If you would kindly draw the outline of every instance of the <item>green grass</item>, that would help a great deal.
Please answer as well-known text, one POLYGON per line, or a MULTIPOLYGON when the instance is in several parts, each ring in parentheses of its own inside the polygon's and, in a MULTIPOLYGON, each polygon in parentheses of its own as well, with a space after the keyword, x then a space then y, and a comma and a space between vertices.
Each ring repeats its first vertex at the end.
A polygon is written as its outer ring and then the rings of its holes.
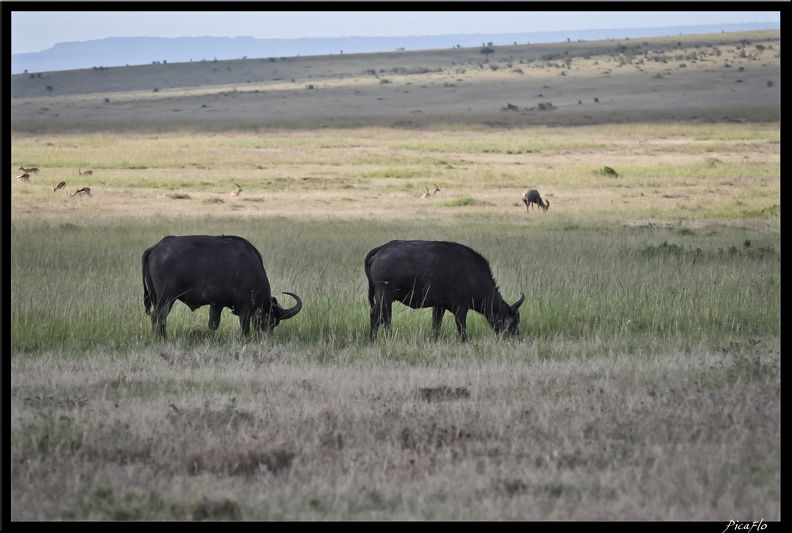
MULTIPOLYGON (((601 144, 621 148, 507 154, 556 129, 526 128, 516 144, 513 131, 470 129, 465 140, 504 150, 455 154, 415 150, 402 165, 389 147, 420 136, 429 147, 442 145, 432 134, 380 129, 286 132, 257 141, 254 134, 163 134, 110 145, 89 185, 98 187, 93 199, 69 200, 51 191, 52 168, 11 190, 10 423, 11 517, 15 520, 721 520, 724 515, 780 518, 780 158, 777 145, 766 148, 778 125, 763 125, 754 141, 714 141, 719 152, 702 156, 677 150, 696 130, 670 124, 566 131, 567 147, 602 134, 601 144), (166 234, 220 234, 245 236, 261 251, 274 294, 284 306, 292 303, 282 290, 301 295, 304 310, 271 333, 242 339, 237 318, 226 309, 217 334, 207 332, 208 308, 192 311, 178 302, 168 318, 168 340, 155 340, 142 301, 141 255, 166 234), (434 339, 430 312, 394 304, 393 331, 370 344, 364 256, 372 248, 396 238, 450 240, 469 245, 487 257, 504 300, 514 302, 524 291, 519 338, 499 339, 479 314, 468 313, 468 343, 460 343, 450 315, 434 339), (552 209, 526 213, 518 195, 527 183, 537 182, 552 209), (416 195, 436 182, 442 192, 426 201, 416 195), (442 387, 465 392, 452 398, 426 395, 442 387), (608 165, 619 171, 619 177, 596 176, 591 172, 608 165), (240 199, 227 196, 237 178, 246 191, 240 199), (679 134, 682 144, 652 143, 655 138, 679 134), (211 144, 225 145, 229 164, 214 150, 211 144), (735 142, 752 144, 752 150, 731 151, 735 142), (161 153, 159 142, 181 155, 161 153), (359 211, 336 217, 350 205, 359 211)), ((13 136, 13 158, 40 165, 51 147, 30 137, 13 136)), ((75 175, 85 145, 64 135, 62 158, 51 165, 75 175)), ((729 138, 730 124, 705 132, 729 138)))
MULTIPOLYGON (((512 301, 523 291, 528 296, 521 310, 524 338, 534 340, 562 338, 599 339, 617 344, 629 334, 633 345, 652 339, 682 349, 688 344, 719 343, 720 339, 752 335, 761 337, 780 335, 780 251, 774 235, 738 229, 669 232, 666 228, 499 229, 500 242, 528 240, 540 255, 521 248, 491 242, 491 229, 447 228, 441 238, 467 243, 488 257, 505 299, 512 301)), ((11 226, 12 301, 11 346, 15 353, 74 351, 99 344, 128 350, 150 338, 148 318, 143 312, 139 262, 143 251, 165 234, 212 233, 212 225, 245 236, 261 249, 275 295, 284 290, 298 293, 306 301, 303 313, 280 326, 273 336, 307 345, 323 341, 336 348, 365 343, 368 330, 367 286, 361 263, 366 251, 394 237, 426 233, 420 224, 401 224, 398 233, 386 224, 368 223, 363 233, 354 224, 264 220, 244 224, 234 219, 216 220, 205 227, 177 220, 162 219, 143 223, 121 222, 108 226, 88 222, 75 228, 33 221, 11 226)), ((395 303, 395 327, 399 338, 420 343, 430 336, 429 311, 413 311, 395 303)), ((206 328, 207 308, 192 312, 178 303, 169 318, 169 330, 176 340, 206 328)), ((217 338, 234 338, 239 336, 237 319, 226 310, 217 338)), ((480 338, 494 335, 480 317, 471 312, 471 336, 480 338)), ((442 203, 449 207, 479 205, 468 197, 442 203)), ((442 337, 450 342, 456 335, 448 316, 442 337)))

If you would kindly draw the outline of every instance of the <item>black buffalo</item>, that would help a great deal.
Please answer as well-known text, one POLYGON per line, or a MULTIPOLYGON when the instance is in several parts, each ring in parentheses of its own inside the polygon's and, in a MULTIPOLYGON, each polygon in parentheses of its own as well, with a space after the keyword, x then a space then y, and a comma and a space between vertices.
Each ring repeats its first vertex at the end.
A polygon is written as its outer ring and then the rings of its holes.
POLYGON ((234 236, 216 236, 197 235, 193 236, 167 236, 143 253, 142 266, 145 311, 150 315, 154 333, 164 338, 166 334, 166 319, 174 303, 178 300, 184 303, 193 311, 205 305, 210 305, 209 330, 216 330, 219 326, 222 310, 225 306, 238 316, 244 337, 248 336, 252 319, 258 330, 266 332, 278 325, 280 321, 294 317, 301 310, 302 301, 296 294, 285 292, 296 300, 296 305, 289 309, 283 309, 271 294, 270 286, 259 251, 247 240, 234 236))
POLYGON ((369 251, 365 259, 365 272, 368 279, 371 327, 370 340, 375 342, 380 323, 388 330, 391 323, 391 303, 398 301, 414 309, 432 307, 432 326, 435 333, 439 330, 444 312, 449 310, 454 316, 457 329, 461 340, 466 341, 466 319, 468 311, 472 309, 482 314, 496 333, 518 334, 519 308, 526 296, 522 293, 518 301, 512 305, 507 304, 501 296, 486 259, 469 247, 453 242, 431 241, 409 241, 395 240, 369 251))

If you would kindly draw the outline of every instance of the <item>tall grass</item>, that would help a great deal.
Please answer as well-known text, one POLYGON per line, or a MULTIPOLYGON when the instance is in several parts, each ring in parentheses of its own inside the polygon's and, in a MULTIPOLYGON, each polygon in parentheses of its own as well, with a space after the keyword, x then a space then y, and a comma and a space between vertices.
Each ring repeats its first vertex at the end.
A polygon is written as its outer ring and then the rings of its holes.
POLYGON ((45 167, 30 183, 11 186, 10 439, 11 519, 20 520, 724 520, 724 516, 780 519, 780 159, 776 127, 764 125, 742 135, 723 124, 703 132, 705 144, 721 143, 717 152, 697 153, 682 147, 697 129, 671 124, 572 130, 542 145, 553 129, 498 130, 473 128, 444 141, 442 135, 392 130, 284 132, 278 135, 185 133, 134 137, 127 145, 114 134, 97 150, 91 137, 16 136, 12 140, 13 160, 45 167), (237 318, 226 309, 217 333, 207 332, 208 310, 174 305, 165 342, 155 339, 142 302, 141 253, 167 234, 241 235, 261 251, 274 296, 289 307, 288 291, 301 295, 304 310, 269 334, 242 338, 237 318), (393 330, 370 344, 364 256, 370 249, 392 239, 452 240, 469 245, 487 257, 502 295, 511 304, 524 292, 519 338, 499 338, 476 312, 468 315, 468 343, 460 343, 450 315, 434 338, 430 312, 394 304, 393 330), (95 197, 71 200, 53 192, 49 183, 81 168, 88 152, 95 197), (548 213, 526 213, 518 194, 531 182, 553 203, 548 213), (431 201, 417 198, 428 180, 442 189, 431 201), (227 193, 241 174, 245 196, 231 200, 227 193), (618 170, 618 178, 593 174, 606 165, 618 170), (664 136, 677 137, 678 143, 654 142, 664 136), (586 143, 601 131, 600 147, 586 143))
MULTIPOLYGON (((305 301, 303 313, 281 325, 274 335, 308 344, 322 342, 338 348, 367 342, 368 322, 367 283, 361 262, 368 250, 393 238, 439 238, 461 242, 476 248, 489 259, 505 300, 514 302, 521 290, 528 296, 521 309, 523 342, 554 338, 599 338, 605 345, 625 338, 655 340, 666 347, 703 343, 716 347, 726 338, 750 336, 777 336, 780 332, 780 251, 774 236, 731 229, 673 233, 664 228, 559 229, 498 227, 496 239, 491 229, 444 228, 439 235, 420 224, 366 224, 265 219, 245 223, 229 218, 204 223, 164 219, 143 222, 85 223, 79 226, 61 226, 37 221, 11 226, 12 309, 11 340, 15 354, 79 350, 99 343, 124 350, 150 338, 149 324, 142 305, 141 257, 143 250, 167 234, 213 233, 240 234, 260 248, 275 296, 288 306, 292 301, 280 291, 296 292, 305 301), (514 242, 531 242, 531 247, 515 246, 514 242)), ((418 342, 429 336, 429 311, 414 311, 394 303, 396 335, 418 342)), ((207 328, 208 312, 205 308, 194 313, 178 303, 169 318, 169 330, 175 338, 207 328)), ((238 320, 226 310, 217 337, 238 337, 238 320)), ((481 318, 471 313, 471 335, 478 338, 493 335, 481 318)), ((442 338, 454 339, 453 320, 447 318, 442 338)))

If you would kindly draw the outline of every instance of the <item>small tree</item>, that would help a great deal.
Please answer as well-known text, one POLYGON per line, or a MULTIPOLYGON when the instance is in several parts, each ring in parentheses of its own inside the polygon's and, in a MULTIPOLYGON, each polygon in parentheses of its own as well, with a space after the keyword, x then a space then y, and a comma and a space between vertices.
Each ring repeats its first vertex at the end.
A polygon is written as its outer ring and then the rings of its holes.
POLYGON ((45 87, 47 91, 51 96, 51 94, 54 90, 54 87, 50 85, 49 85, 45 87))

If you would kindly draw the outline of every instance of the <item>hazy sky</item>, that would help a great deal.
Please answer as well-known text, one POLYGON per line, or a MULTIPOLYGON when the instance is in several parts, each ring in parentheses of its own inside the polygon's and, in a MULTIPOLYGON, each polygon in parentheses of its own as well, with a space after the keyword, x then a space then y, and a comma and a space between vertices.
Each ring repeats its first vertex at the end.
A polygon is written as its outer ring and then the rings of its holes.
POLYGON ((630 12, 626 11, 614 12, 485 11, 393 12, 338 11, 318 12, 255 11, 245 12, 186 11, 170 12, 103 12, 97 11, 65 12, 11 11, 11 54, 37 52, 48 49, 58 43, 95 40, 110 37, 188 37, 209 36, 271 38, 438 35, 447 34, 487 34, 574 30, 632 28, 751 22, 780 22, 780 11, 630 12))

